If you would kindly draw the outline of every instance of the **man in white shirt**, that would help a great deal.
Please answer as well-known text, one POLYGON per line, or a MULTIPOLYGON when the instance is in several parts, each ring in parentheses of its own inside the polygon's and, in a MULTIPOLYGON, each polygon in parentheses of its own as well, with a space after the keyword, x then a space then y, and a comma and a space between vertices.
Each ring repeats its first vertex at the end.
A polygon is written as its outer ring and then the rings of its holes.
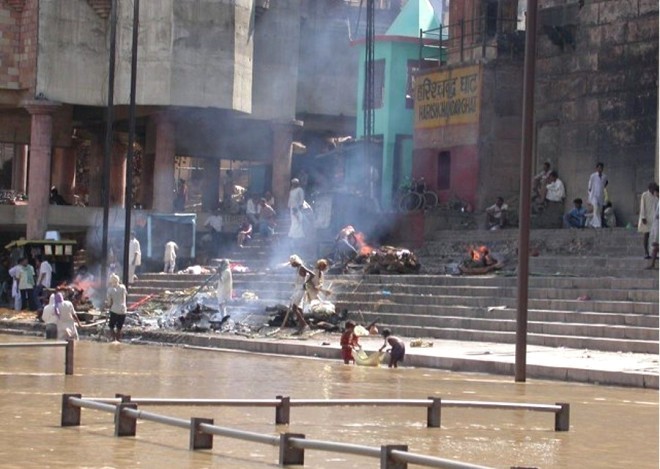
POLYGON ((500 229, 504 227, 506 223, 506 212, 508 209, 508 205, 504 203, 504 199, 501 197, 497 197, 495 204, 491 206, 486 209, 487 221, 487 229, 491 230, 495 230, 500 229))
POLYGON ((44 289, 51 289, 53 268, 49 261, 41 256, 37 256, 38 271, 36 284, 34 290, 34 297, 37 308, 40 308, 48 299, 43 297, 44 289))
POLYGON ((653 219, 655 215, 658 203, 658 184, 651 182, 648 186, 648 190, 643 193, 640 200, 640 205, 638 225, 638 232, 643 233, 643 240, 645 255, 645 259, 651 259, 649 252, 649 236, 653 219))
POLYGON ((535 220, 535 227, 540 228, 561 228, 563 219, 564 209, 565 188, 563 183, 558 177, 557 171, 552 170, 548 176, 547 183, 542 192, 543 200, 542 210, 535 220))
POLYGON ((247 200, 246 211, 246 215, 252 225, 256 227, 258 224, 258 219, 260 211, 260 206, 258 202, 257 196, 251 193, 247 200))
POLYGON ((40 263, 37 285, 37 287, 41 287, 40 290, 51 288, 53 268, 52 267, 48 260, 38 256, 39 265, 40 263))
POLYGON ((141 265, 141 253, 140 244, 136 237, 135 232, 131 232, 131 238, 129 242, 129 256, 128 275, 128 279, 126 282, 126 284, 132 283, 136 277, 135 278, 135 274, 137 266, 141 265))
POLYGON ((223 218, 218 208, 214 213, 208 217, 203 227, 207 227, 211 229, 212 248, 212 255, 217 256, 221 244, 222 238, 223 218))
POLYGON ((589 179, 588 186, 588 201, 593 207, 593 216, 589 223, 592 228, 602 228, 602 213, 605 201, 605 190, 608 184, 608 178, 603 172, 604 168, 604 164, 600 162, 596 166, 596 172, 592 173, 589 179))
POLYGON ((550 202, 559 203, 557 202, 563 203, 565 196, 565 188, 563 183, 558 177, 557 171, 552 170, 548 178, 548 183, 546 186, 546 190, 545 199, 550 202))
POLYGON ((174 273, 175 269, 176 261, 178 246, 174 241, 170 241, 165 244, 164 257, 164 273, 174 273))
POLYGON ((288 235, 289 238, 300 239, 305 237, 303 217, 303 211, 302 211, 305 200, 305 196, 303 188, 300 186, 300 182, 297 178, 291 179, 291 188, 289 193, 288 206, 290 213, 291 223, 288 235))

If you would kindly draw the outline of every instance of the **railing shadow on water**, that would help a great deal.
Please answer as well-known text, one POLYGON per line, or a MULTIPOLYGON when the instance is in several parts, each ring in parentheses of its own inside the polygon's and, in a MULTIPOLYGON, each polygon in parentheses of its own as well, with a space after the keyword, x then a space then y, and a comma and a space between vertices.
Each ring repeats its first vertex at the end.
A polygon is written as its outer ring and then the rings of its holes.
POLYGON ((292 433, 282 433, 278 435, 269 435, 217 426, 212 419, 194 417, 188 420, 138 410, 138 406, 158 405, 171 406, 228 406, 275 407, 275 424, 290 424, 290 407, 329 406, 400 406, 427 407, 427 428, 441 428, 441 407, 522 410, 555 413, 555 431, 568 431, 570 406, 564 402, 552 405, 541 404, 474 401, 445 400, 435 397, 424 399, 292 399, 287 396, 278 396, 274 399, 185 399, 133 398, 127 395, 117 394, 115 398, 82 398, 82 394, 62 394, 61 426, 79 426, 81 422, 81 408, 87 408, 113 413, 115 417, 115 437, 136 436, 137 418, 189 430, 189 450, 213 449, 213 435, 249 441, 279 447, 279 465, 304 465, 304 453, 306 449, 364 456, 380 459, 380 469, 391 469, 405 467, 410 463, 431 467, 463 469, 476 469, 486 467, 457 461, 408 452, 408 446, 404 444, 375 447, 344 443, 307 439, 304 434, 292 433))

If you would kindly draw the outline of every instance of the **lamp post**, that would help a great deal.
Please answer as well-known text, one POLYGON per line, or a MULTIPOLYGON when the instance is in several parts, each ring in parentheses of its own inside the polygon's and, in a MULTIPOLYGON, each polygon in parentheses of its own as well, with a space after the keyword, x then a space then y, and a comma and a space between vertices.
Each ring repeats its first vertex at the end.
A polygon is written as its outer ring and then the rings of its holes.
POLYGON ((520 211, 518 256, 518 282, 517 315, 515 365, 515 382, 522 382, 526 381, 526 362, 528 311, 529 255, 530 224, 531 218, 531 193, 532 161, 534 145, 534 103, 536 47, 537 11, 537 0, 528 0, 524 65, 523 92, 522 137, 520 184, 520 211))
POLYGON ((135 137, 136 115, 136 80, 137 64, 139 17, 139 0, 134 0, 132 41, 131 62, 130 95, 129 110, 129 132, 126 168, 125 201, 124 249, 123 264, 123 274, 124 282, 127 286, 132 282, 133 278, 128 278, 129 274, 129 263, 132 261, 129 258, 129 251, 131 227, 131 223, 133 178, 133 164, 135 137))
POLYGON ((100 277, 103 291, 107 284, 108 250, 108 234, 110 193, 110 175, 111 165, 112 143, 114 119, 114 94, 116 47, 117 11, 117 0, 111 0, 110 24, 108 84, 108 90, 106 110, 106 126, 105 133, 102 190, 103 216, 102 228, 101 269, 100 277))

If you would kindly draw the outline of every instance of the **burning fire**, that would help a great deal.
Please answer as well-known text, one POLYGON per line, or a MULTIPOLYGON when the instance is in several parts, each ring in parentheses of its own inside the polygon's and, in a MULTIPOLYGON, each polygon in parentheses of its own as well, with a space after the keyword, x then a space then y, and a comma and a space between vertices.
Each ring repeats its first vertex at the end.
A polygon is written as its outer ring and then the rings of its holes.
POLYGON ((471 246, 469 250, 470 258, 473 262, 478 263, 483 263, 487 266, 491 260, 490 256, 490 252, 487 246, 482 245, 477 247, 471 246))
POLYGON ((57 286, 56 290, 62 293, 66 300, 71 301, 76 309, 82 308, 86 305, 97 307, 100 305, 99 299, 95 298, 98 291, 98 282, 91 278, 87 278, 81 279, 77 278, 69 284, 63 283, 57 286))
POLYGON ((364 234, 360 232, 354 232, 354 236, 356 243, 355 247, 358 252, 358 256, 367 256, 371 255, 374 250, 374 248, 368 245, 366 242, 364 234))

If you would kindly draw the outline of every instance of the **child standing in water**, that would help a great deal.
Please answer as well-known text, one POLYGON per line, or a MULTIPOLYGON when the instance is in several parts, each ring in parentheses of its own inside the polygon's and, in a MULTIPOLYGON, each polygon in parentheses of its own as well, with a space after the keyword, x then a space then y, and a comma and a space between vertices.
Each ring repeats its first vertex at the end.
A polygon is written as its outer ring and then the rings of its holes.
POLYGON ((385 341, 383 345, 379 350, 379 352, 383 351, 388 345, 392 348, 388 351, 390 352, 390 361, 388 367, 392 368, 398 368, 398 362, 403 361, 405 354, 405 345, 403 341, 399 338, 392 335, 390 329, 383 329, 382 336, 384 337, 385 341))
POLYGON ((359 346, 358 340, 359 340, 358 336, 354 332, 355 327, 356 325, 354 321, 348 320, 350 321, 346 321, 345 330, 342 334, 340 340, 341 351, 341 355, 343 359, 345 364, 349 364, 355 362, 352 354, 352 350, 359 346))

